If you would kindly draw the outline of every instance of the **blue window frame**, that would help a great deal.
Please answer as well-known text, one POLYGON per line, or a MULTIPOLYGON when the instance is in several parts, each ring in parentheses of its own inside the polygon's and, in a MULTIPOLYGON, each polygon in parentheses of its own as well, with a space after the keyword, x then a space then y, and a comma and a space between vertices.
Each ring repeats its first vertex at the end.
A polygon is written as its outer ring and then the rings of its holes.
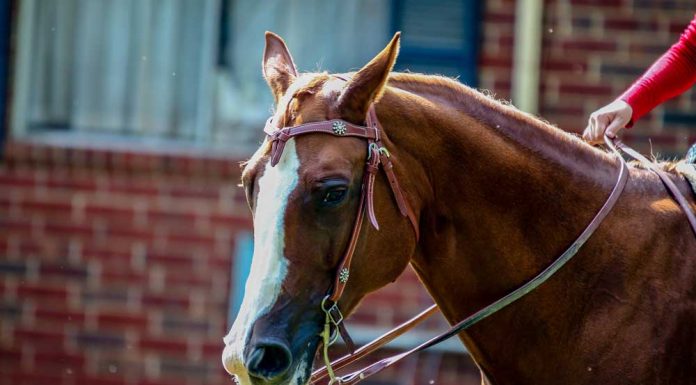
POLYGON ((253 254, 253 237, 251 233, 244 231, 236 236, 235 245, 235 254, 233 259, 230 284, 228 314, 228 329, 232 325, 241 306, 244 294, 244 287, 250 271, 253 254))
POLYGON ((481 8, 479 0, 433 0, 429 1, 407 0, 392 0, 391 26, 393 32, 403 31, 401 47, 396 69, 458 77, 461 82, 471 86, 477 86, 477 60, 480 41, 479 37, 481 8))
POLYGON ((10 53, 9 53, 11 30, 10 25, 11 5, 10 0, 0 0, 0 155, 2 155, 4 145, 4 141, 7 136, 7 110, 8 112, 7 102, 8 86, 7 88, 10 53))

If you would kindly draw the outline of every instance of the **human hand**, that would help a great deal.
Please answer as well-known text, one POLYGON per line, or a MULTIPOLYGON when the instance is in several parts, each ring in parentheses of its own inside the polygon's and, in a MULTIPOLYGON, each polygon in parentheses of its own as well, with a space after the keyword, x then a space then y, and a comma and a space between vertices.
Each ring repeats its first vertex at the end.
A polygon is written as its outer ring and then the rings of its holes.
POLYGON ((629 123, 633 112, 631 106, 622 100, 615 100, 615 101, 599 109, 591 114, 586 128, 583 133, 583 138, 588 142, 592 144, 602 143, 604 134, 611 138, 615 138, 618 131, 629 123))

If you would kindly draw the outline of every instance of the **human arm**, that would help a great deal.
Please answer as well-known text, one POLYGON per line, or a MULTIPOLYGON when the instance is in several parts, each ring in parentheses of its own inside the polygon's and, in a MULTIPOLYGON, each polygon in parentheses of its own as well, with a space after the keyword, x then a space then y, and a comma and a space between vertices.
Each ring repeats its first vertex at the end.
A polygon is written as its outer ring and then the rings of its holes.
POLYGON ((681 35, 679 40, 664 54, 634 83, 615 101, 591 114, 588 125, 583 134, 584 138, 591 142, 600 142, 605 131, 608 136, 614 137, 622 127, 631 127, 635 121, 639 119, 661 103, 684 92, 696 83, 696 16, 681 35))

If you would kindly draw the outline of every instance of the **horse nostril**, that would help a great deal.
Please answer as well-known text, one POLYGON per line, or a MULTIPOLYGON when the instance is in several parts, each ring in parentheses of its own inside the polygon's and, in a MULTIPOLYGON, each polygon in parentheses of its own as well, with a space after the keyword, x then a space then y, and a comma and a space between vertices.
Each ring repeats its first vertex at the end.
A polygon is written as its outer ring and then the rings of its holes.
POLYGON ((273 380, 285 374, 292 362, 292 355, 288 348, 282 344, 274 342, 260 343, 253 347, 246 360, 247 369, 252 376, 268 380, 273 380))

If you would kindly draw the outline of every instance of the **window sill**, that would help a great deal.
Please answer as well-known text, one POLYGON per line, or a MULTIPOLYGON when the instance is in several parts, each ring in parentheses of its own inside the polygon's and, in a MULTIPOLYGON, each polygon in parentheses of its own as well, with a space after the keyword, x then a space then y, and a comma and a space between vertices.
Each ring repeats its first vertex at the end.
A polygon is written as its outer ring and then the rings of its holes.
POLYGON ((92 135, 80 133, 55 132, 51 133, 37 133, 9 138, 5 144, 1 163, 16 165, 28 164, 33 166, 40 165, 73 169, 93 169, 131 173, 161 173, 200 176, 230 177, 238 178, 240 173, 239 163, 248 157, 247 152, 230 146, 224 148, 207 145, 199 145, 191 142, 163 139, 147 139, 105 135, 92 135))

